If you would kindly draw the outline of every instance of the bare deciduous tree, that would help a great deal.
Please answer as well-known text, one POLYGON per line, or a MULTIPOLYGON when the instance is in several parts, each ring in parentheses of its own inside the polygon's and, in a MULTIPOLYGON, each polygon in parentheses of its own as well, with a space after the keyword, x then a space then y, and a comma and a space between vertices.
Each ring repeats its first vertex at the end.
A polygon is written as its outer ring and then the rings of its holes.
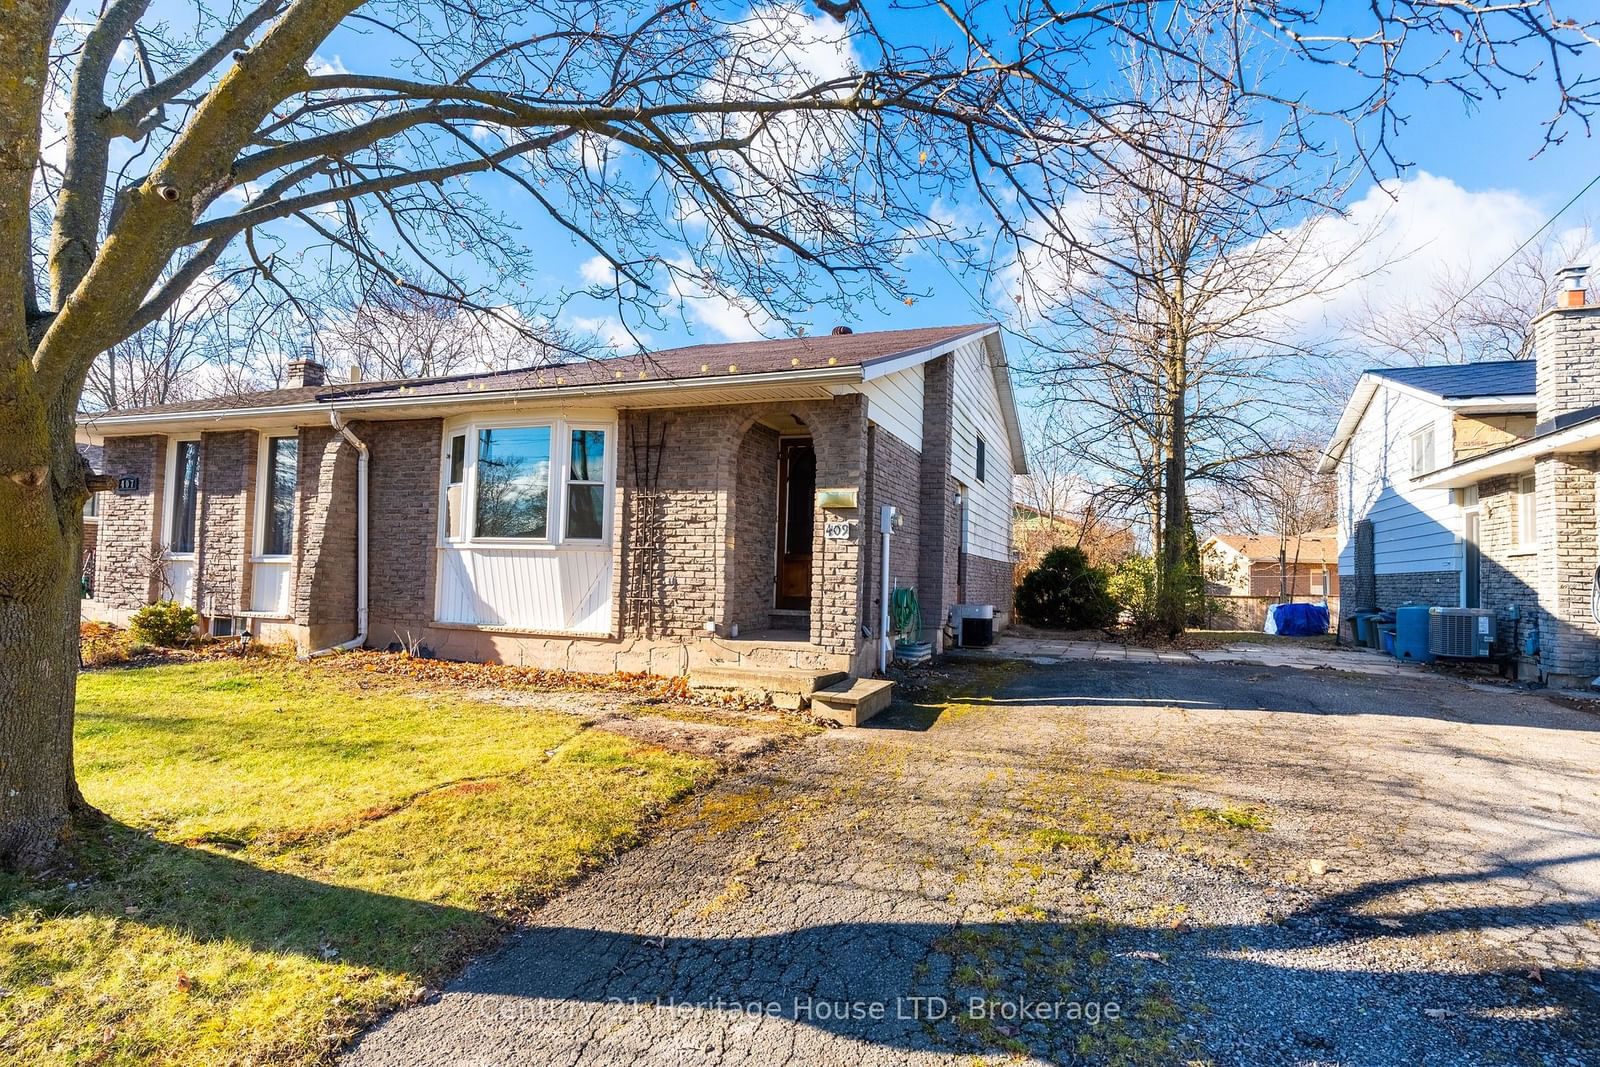
POLYGON ((1060 250, 1065 269, 1048 288, 1027 293, 1041 324, 1032 331, 1043 346, 1036 379, 1061 404, 1070 439, 1114 475, 1124 506, 1146 503, 1156 556, 1158 616, 1171 631, 1182 627, 1194 576, 1185 556, 1192 519, 1188 486, 1237 477, 1245 465, 1275 454, 1272 436, 1283 415, 1289 384, 1303 379, 1306 365, 1292 308, 1335 289, 1340 256, 1313 223, 1329 186, 1314 179, 1319 163, 1293 134, 1264 129, 1248 107, 1248 97, 1228 82, 1189 84, 1164 56, 1141 54, 1131 63, 1131 95, 1161 113, 1160 125, 1147 134, 1168 144, 1167 158, 1122 160, 1082 200, 1080 232, 1092 237, 1089 253, 1060 250))
MULTIPOLYGON (((958 262, 971 254, 926 208, 932 197, 957 187, 993 209, 1018 244, 1038 237, 1073 242, 1052 209, 1093 163, 1121 152, 1157 161, 1172 151, 1100 84, 1106 47, 1137 41, 1178 58, 1190 15, 1224 5, 1237 16, 1221 25, 1234 38, 1272 36, 1304 64, 1335 67, 1369 91, 1355 106, 1312 107, 1298 85, 1257 96, 1307 129, 1317 117, 1369 126, 1379 162, 1399 117, 1395 93, 1408 82, 1444 83, 1469 96, 1539 73, 1560 88, 1550 136, 1587 121, 1600 99, 1573 63, 1593 42, 1594 20, 1549 20, 1551 1, 1394 0, 1336 20, 1287 0, 1087 1, 1012 10, 986 0, 938 1, 939 27, 898 17, 880 22, 864 4, 828 5, 844 22, 709 0, 445 3, 343 0, 236 0, 157 10, 150 0, 112 0, 74 10, 63 0, 16 0, 0 39, 0 339, 9 370, 0 397, 0 754, 0 864, 43 862, 80 798, 70 763, 80 512, 91 482, 73 447, 74 415, 94 359, 161 317, 209 274, 238 270, 294 313, 331 278, 348 292, 399 283, 492 315, 540 274, 502 205, 511 195, 611 266, 605 291, 638 316, 662 312, 680 287, 757 303, 780 322, 799 311, 877 291, 910 298, 899 265, 912 240, 936 244, 958 262), (321 54, 330 44, 366 69, 350 71, 321 54)), ((1196 79, 1227 81, 1227 49, 1188 61, 1196 79)), ((312 330, 311 314, 264 332, 312 330)))

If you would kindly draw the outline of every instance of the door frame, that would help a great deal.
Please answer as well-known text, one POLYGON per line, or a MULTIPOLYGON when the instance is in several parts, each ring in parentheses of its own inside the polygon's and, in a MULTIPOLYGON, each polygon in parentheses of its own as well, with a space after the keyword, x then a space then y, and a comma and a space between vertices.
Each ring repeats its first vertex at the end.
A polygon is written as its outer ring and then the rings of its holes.
POLYGON ((1481 568, 1482 556, 1480 540, 1482 535, 1481 508, 1475 504, 1462 509, 1462 565, 1460 587, 1460 603, 1463 608, 1476 608, 1481 606, 1481 568))
MULTIPOLYGON (((782 580, 788 524, 789 452, 800 444, 811 449, 813 456, 813 483, 815 482, 815 445, 813 436, 807 433, 779 436, 776 488, 777 504, 775 511, 775 539, 773 565, 772 606, 774 610, 809 611, 814 595, 815 531, 813 529, 813 544, 807 555, 809 561, 806 578, 806 595, 802 598, 797 597, 787 598, 782 595, 782 580)), ((813 525, 815 520, 813 505, 813 525)))

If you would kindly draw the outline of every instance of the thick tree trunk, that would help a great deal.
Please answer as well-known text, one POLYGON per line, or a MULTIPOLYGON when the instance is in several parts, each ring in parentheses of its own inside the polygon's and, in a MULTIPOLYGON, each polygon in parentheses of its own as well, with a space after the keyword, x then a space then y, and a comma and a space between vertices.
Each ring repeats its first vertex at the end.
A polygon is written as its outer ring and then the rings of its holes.
POLYGON ((1186 413, 1187 379, 1186 353, 1182 339, 1175 337, 1169 342, 1168 391, 1168 441, 1164 487, 1163 526, 1157 571, 1158 581, 1158 608, 1161 622, 1168 631, 1175 634, 1182 630, 1187 620, 1188 592, 1193 577, 1186 572, 1185 545, 1188 517, 1186 486, 1187 456, 1187 432, 1186 413))
POLYGON ((74 780, 72 742, 81 582, 82 506, 87 491, 84 466, 76 454, 70 414, 42 412, 21 374, 11 381, 10 396, 0 400, 0 868, 37 868, 49 862, 77 810, 86 810, 74 780))

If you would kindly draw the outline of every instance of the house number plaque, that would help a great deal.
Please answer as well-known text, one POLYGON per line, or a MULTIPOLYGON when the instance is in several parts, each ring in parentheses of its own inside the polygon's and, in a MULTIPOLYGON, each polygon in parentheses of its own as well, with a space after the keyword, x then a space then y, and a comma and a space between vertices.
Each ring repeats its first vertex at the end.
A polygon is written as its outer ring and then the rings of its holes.
POLYGON ((838 520, 836 521, 827 521, 824 526, 824 540, 843 541, 852 540, 855 523, 853 520, 838 520))

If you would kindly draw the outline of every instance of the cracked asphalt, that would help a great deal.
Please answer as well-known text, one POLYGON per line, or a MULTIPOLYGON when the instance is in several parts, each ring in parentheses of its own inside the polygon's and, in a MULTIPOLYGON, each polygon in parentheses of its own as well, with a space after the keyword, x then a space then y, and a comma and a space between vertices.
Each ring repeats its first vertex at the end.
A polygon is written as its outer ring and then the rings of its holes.
POLYGON ((677 810, 647 842, 544 907, 534 922, 440 993, 376 1026, 346 1054, 346 1064, 952 1064, 956 1062, 1302 1064, 1600 1064, 1600 718, 1527 693, 1479 691, 1447 680, 1195 663, 1081 663, 972 667, 967 696, 907 703, 866 729, 833 731, 761 757, 677 810))

